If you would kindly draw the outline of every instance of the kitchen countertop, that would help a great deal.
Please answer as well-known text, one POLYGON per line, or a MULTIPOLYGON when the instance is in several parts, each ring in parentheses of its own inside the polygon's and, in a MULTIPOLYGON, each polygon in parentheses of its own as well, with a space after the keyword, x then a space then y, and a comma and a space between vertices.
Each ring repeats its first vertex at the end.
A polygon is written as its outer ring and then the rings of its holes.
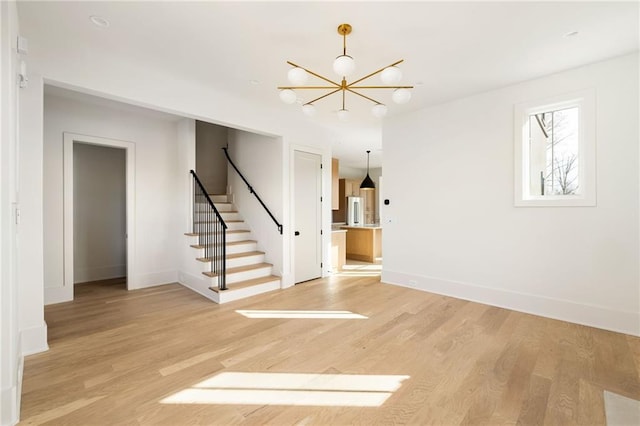
POLYGON ((340 228, 345 230, 352 229, 382 229, 382 227, 378 224, 372 224, 372 225, 352 226, 344 225, 340 225, 340 228))

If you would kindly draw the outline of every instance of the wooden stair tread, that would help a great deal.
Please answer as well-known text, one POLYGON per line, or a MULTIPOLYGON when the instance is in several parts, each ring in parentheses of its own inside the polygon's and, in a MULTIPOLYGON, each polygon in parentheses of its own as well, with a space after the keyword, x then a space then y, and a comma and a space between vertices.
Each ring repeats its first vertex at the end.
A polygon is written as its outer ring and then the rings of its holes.
MULTIPOLYGON (((282 279, 279 276, 270 275, 269 276, 252 279, 238 282, 234 283, 228 284, 226 291, 232 290, 236 290, 244 288, 262 284, 282 279)), ((210 289, 215 292, 220 292, 219 288, 211 287, 210 289)))
MULTIPOLYGON (((235 220, 226 220, 223 222, 228 223, 241 223, 245 221, 243 220, 237 220, 233 219, 235 220)), ((198 224, 205 223, 210 223, 210 221, 195 221, 194 223, 198 224)), ((225 212, 220 212, 223 213, 225 212)))
MULTIPOLYGON (((257 241, 255 240, 243 240, 241 241, 228 242, 227 241, 226 246, 232 246, 245 244, 249 243, 249 244, 253 243, 257 243, 257 241)), ((190 246, 193 248, 200 249, 204 249, 205 247, 206 246, 202 245, 195 244, 190 246)))
POLYGON ((232 246, 245 244, 250 243, 257 243, 257 241, 255 240, 240 240, 242 241, 227 242, 226 245, 228 246, 232 246))
MULTIPOLYGON (((250 230, 242 229, 239 229, 235 230, 227 230, 226 233, 229 234, 249 233, 251 232, 250 230)), ((196 233, 184 233, 185 236, 197 236, 200 234, 196 233)), ((203 235, 215 234, 214 233, 216 232, 211 232, 207 233, 203 233, 203 235)))
MULTIPOLYGON (((226 275, 237 273, 245 272, 257 269, 268 267, 272 267, 273 265, 268 263, 260 263, 242 266, 237 267, 233 268, 226 268, 226 275)), ((203 272, 203 274, 209 277, 215 277, 219 275, 216 273, 208 272, 203 272)))
MULTIPOLYGON (((264 252, 258 251, 251 251, 249 252, 245 252, 227 255, 227 259, 235 259, 239 258, 253 256, 266 254, 264 252)), ((198 261, 203 262, 210 262, 212 258, 208 258, 202 257, 204 258, 197 258, 198 261)))
POLYGON ((227 255, 227 259, 236 259, 238 258, 252 256, 265 254, 265 252, 259 251, 251 251, 247 252, 243 252, 241 253, 229 254, 227 255))

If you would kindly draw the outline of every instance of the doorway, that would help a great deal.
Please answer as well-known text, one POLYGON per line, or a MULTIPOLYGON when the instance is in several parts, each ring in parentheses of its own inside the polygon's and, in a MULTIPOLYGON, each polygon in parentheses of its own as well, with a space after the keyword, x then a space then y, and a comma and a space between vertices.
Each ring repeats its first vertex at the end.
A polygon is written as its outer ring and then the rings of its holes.
POLYGON ((64 291, 66 300, 74 300, 74 286, 79 283, 101 281, 109 285, 109 281, 114 281, 129 290, 135 288, 132 284, 132 274, 134 262, 134 188, 133 173, 135 161, 133 143, 103 138, 68 133, 64 133, 64 291))
POLYGON ((322 276, 322 237, 321 233, 322 225, 322 171, 321 167, 322 161, 321 155, 303 151, 294 150, 294 238, 294 280, 296 284, 318 278, 322 276))
MULTIPOLYGON (((74 175, 74 212, 74 286, 83 283, 118 279, 119 284, 125 284, 121 279, 126 276, 126 151, 122 148, 104 146, 75 142, 73 147, 74 175)), ((77 287, 74 287, 74 296, 77 291, 77 287)))

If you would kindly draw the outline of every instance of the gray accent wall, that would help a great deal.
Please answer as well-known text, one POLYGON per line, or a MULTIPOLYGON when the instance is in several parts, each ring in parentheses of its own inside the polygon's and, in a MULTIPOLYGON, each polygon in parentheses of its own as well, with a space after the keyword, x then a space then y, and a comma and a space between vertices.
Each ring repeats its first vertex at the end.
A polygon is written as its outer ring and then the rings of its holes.
POLYGON ((226 194, 227 184, 227 162, 222 148, 227 146, 228 134, 228 128, 205 122, 200 121, 196 121, 196 173, 208 192, 215 195, 226 194))
POLYGON ((122 277, 126 275, 126 172, 125 168, 126 150, 122 149, 85 144, 76 142, 73 149, 74 181, 74 277, 75 283, 122 277))

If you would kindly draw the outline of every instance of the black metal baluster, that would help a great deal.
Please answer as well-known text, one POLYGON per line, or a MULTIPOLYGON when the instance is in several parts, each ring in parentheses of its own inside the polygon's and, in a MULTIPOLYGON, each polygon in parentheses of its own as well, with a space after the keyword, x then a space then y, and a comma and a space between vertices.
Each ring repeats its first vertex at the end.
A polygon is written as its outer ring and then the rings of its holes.
POLYGON ((194 193, 193 218, 192 228, 193 233, 198 235, 198 245, 204 248, 204 256, 211 262, 210 267, 210 273, 216 276, 219 290, 226 290, 226 282, 225 278, 226 266, 226 234, 227 226, 209 196, 206 190, 193 170, 190 171, 193 176, 194 193))

